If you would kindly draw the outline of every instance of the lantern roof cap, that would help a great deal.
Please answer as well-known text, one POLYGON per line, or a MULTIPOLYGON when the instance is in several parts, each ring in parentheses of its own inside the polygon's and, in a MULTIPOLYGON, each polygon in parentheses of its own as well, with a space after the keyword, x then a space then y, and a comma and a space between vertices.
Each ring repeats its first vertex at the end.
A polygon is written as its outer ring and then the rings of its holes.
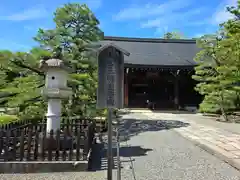
POLYGON ((58 59, 54 58, 46 60, 40 60, 40 63, 39 68, 44 71, 48 71, 46 70, 55 68, 64 70, 68 71, 72 71, 71 70, 68 66, 65 65, 63 60, 58 59))

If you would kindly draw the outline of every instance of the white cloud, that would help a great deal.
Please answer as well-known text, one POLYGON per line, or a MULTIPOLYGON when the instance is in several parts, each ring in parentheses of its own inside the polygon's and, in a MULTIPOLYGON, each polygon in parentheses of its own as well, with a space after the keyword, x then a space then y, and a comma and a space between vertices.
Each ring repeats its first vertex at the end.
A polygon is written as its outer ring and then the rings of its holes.
POLYGON ((15 13, 10 15, 0 16, 0 20, 17 21, 24 21, 29 20, 42 18, 47 16, 48 12, 47 11, 44 7, 40 6, 42 7, 36 7, 28 9, 23 10, 22 12, 15 13))
POLYGON ((191 0, 171 0, 166 3, 158 4, 153 4, 149 3, 144 5, 133 5, 130 7, 123 9, 115 15, 114 15, 113 19, 116 20, 120 21, 121 20, 129 20, 146 18, 158 15, 165 14, 166 12, 170 13, 174 11, 177 11, 189 6, 191 4, 191 0))
MULTIPOLYGON (((165 27, 176 28, 180 26, 182 27, 187 25, 190 26, 193 18, 198 17, 207 9, 203 8, 197 8, 199 9, 194 9, 187 11, 183 12, 185 13, 180 12, 176 12, 171 14, 169 13, 165 14, 158 18, 147 20, 149 21, 143 22, 141 23, 141 27, 144 28, 156 28, 156 33, 159 34, 163 33, 163 30, 165 33, 165 27)), ((194 20, 193 24, 195 22, 194 20)))
POLYGON ((226 11, 226 7, 231 6, 235 6, 237 4, 237 0, 225 0, 224 2, 220 4, 216 11, 213 15, 211 19, 211 24, 216 25, 220 24, 234 17, 233 16, 233 15, 226 11))
POLYGON ((232 15, 226 11, 226 6, 235 6, 238 0, 219 0, 219 3, 223 1, 219 6, 211 7, 211 4, 201 5, 196 6, 196 2, 193 0, 169 0, 164 3, 150 3, 144 4, 139 2, 132 5, 121 10, 113 16, 113 20, 118 21, 128 22, 133 21, 136 23, 138 23, 141 28, 151 28, 155 30, 155 35, 162 34, 167 31, 171 31, 175 29, 198 27, 201 32, 195 32, 196 34, 199 33, 201 34, 206 28, 210 28, 210 30, 205 32, 212 32, 216 30, 216 25, 217 25, 233 17, 232 15))
POLYGON ((151 28, 155 29, 155 34, 162 34, 168 30, 177 29, 184 27, 197 26, 205 25, 207 21, 203 19, 206 14, 210 12, 208 7, 202 6, 195 7, 195 0, 170 0, 163 3, 159 3, 155 4, 151 3, 139 5, 133 5, 127 8, 123 9, 115 15, 113 16, 113 20, 120 21, 133 21, 138 22, 141 28, 151 28))

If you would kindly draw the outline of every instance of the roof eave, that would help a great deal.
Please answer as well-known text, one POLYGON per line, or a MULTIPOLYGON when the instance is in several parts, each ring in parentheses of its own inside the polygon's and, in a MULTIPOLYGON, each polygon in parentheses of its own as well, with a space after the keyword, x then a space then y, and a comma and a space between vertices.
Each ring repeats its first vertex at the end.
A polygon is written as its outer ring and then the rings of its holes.
POLYGON ((106 44, 100 47, 98 50, 99 53, 106 49, 110 47, 113 47, 122 52, 124 55, 129 56, 130 56, 130 53, 126 50, 120 47, 113 43, 110 43, 106 44))
POLYGON ((107 41, 105 40, 113 41, 117 41, 134 42, 142 42, 159 43, 196 43, 196 40, 192 39, 169 39, 153 38, 140 38, 128 37, 124 37, 108 36, 104 36, 104 40, 107 41))

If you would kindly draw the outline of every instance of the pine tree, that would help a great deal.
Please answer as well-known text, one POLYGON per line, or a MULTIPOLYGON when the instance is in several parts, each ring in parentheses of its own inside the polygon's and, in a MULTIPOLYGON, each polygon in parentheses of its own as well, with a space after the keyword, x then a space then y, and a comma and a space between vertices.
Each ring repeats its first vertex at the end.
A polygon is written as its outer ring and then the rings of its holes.
POLYGON ((198 63, 198 66, 195 68, 196 72, 193 78, 199 82, 196 87, 197 91, 204 95, 204 99, 200 106, 200 110, 204 112, 221 112, 225 120, 228 120, 227 113, 239 107, 239 94, 238 90, 239 86, 239 53, 240 49, 239 42, 239 13, 239 7, 232 7, 227 10, 237 17, 222 24, 218 35, 204 36, 198 40, 198 46, 203 49, 197 54, 195 59, 198 63))
POLYGON ((44 109, 44 103, 40 94, 41 88, 44 84, 44 74, 38 70, 38 59, 39 57, 35 49, 35 53, 24 53, 22 52, 12 53, 8 51, 4 51, 0 53, 2 58, 0 63, 2 68, 1 71, 5 76, 5 80, 6 84, 0 87, 0 91, 3 95, 1 99, 4 105, 11 108, 18 108, 18 116, 22 119, 26 118, 29 119, 35 119, 43 116, 44 109))
POLYGON ((99 22, 94 15, 86 5, 82 5, 73 3, 71 4, 66 4, 64 7, 56 9, 54 21, 56 25, 56 29, 45 31, 41 29, 39 30, 38 34, 34 39, 39 42, 41 47, 48 50, 53 53, 59 50, 63 60, 72 67, 73 71, 69 85, 73 89, 74 93, 71 99, 71 103, 68 107, 71 111, 71 115, 78 115, 91 116, 95 115, 96 111, 96 99, 97 77, 97 60, 95 56, 93 56, 87 47, 90 43, 98 41, 102 39, 103 35, 102 31, 98 28, 99 22))
MULTIPOLYGON (((95 116, 97 112, 96 107, 97 68, 96 57, 92 55, 91 51, 87 48, 89 43, 101 40, 103 36, 102 31, 98 28, 99 22, 87 6, 74 3, 71 3, 57 9, 54 15, 54 21, 56 25, 55 29, 47 30, 40 29, 34 39, 39 43, 39 47, 32 49, 30 53, 11 53, 11 58, 2 58, 6 61, 17 67, 17 71, 22 73, 17 74, 15 78, 5 86, 2 86, 0 91, 6 93, 11 92, 12 97, 8 96, 7 101, 5 105, 19 108, 19 115, 22 119, 25 118, 41 118, 45 115, 46 108, 45 102, 40 93, 41 89, 44 85, 44 74, 38 68, 39 62, 41 59, 56 58, 62 59, 67 65, 71 66, 73 71, 70 75, 69 87, 72 87, 74 93, 70 101, 66 101, 65 103, 69 110, 68 114, 74 115, 95 116)), ((68 112, 64 112, 65 116, 68 112)))
POLYGON ((197 42, 198 46, 203 49, 196 55, 195 60, 198 64, 199 65, 195 67, 195 75, 193 75, 193 79, 199 81, 195 89, 201 94, 204 95, 204 99, 201 105, 200 106, 200 111, 207 111, 211 110, 211 111, 215 112, 219 110, 218 104, 216 103, 216 99, 219 95, 215 94, 215 90, 218 86, 218 82, 215 78, 217 74, 215 67, 219 64, 218 63, 213 57, 215 57, 215 51, 216 51, 214 43, 216 43, 216 36, 212 35, 206 35, 200 38, 199 38, 197 42))
MULTIPOLYGON (((234 97, 234 101, 235 109, 240 109, 240 1, 238 1, 238 5, 235 7, 229 7, 228 10, 233 16, 234 14, 234 18, 229 20, 221 25, 223 34, 225 38, 224 39, 220 44, 221 48, 225 50, 225 54, 223 55, 227 56, 225 63, 224 61, 224 66, 218 69, 222 77, 221 83, 225 88, 231 90, 234 97)), ((224 50, 219 52, 224 53, 224 50)))

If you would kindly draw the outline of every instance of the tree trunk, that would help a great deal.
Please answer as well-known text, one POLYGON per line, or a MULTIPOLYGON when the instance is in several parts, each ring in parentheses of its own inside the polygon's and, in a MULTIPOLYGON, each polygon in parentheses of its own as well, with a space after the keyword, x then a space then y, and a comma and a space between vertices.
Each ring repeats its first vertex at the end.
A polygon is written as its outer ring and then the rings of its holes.
POLYGON ((220 96, 221 96, 220 110, 221 108, 221 114, 224 119, 224 121, 227 121, 228 123, 229 120, 225 111, 224 106, 224 100, 223 93, 222 91, 220 96))

